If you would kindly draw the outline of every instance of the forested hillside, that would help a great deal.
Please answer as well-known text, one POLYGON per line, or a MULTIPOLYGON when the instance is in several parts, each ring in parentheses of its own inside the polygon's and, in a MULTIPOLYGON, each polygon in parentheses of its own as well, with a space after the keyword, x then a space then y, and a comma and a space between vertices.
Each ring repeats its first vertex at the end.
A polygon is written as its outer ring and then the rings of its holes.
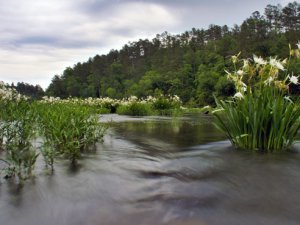
MULTIPOLYGON (((48 95, 63 97, 92 97, 107 96, 113 98, 121 98, 132 95, 140 97, 149 95, 166 94, 178 95, 186 104, 197 105, 209 104, 213 102, 213 95, 220 96, 226 96, 234 94, 234 87, 226 78, 224 68, 231 66, 230 61, 231 56, 240 52, 242 57, 249 57, 255 54, 264 57, 268 56, 289 57, 289 43, 294 47, 300 38, 300 3, 292 2, 283 7, 271 5, 267 5, 263 13, 256 11, 240 25, 235 25, 234 27, 210 25, 208 29, 198 29, 194 28, 181 34, 173 35, 167 32, 162 33, 151 40, 146 39, 128 43, 120 50, 112 50, 106 55, 97 55, 86 62, 77 64, 64 70, 62 75, 54 76, 50 85, 47 90, 48 95)), ((290 66, 295 71, 300 73, 300 65, 294 63, 290 66)))

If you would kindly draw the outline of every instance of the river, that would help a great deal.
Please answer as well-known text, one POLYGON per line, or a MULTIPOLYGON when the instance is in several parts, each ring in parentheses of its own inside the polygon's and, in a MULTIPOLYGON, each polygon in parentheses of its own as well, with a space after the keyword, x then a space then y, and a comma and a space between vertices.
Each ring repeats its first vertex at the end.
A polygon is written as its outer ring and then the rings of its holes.
POLYGON ((300 144, 296 143, 293 151, 288 153, 264 154, 236 151, 227 139, 213 126, 211 117, 204 115, 190 115, 179 118, 155 117, 131 117, 112 115, 103 115, 102 120, 107 122, 112 120, 111 125, 106 134, 103 143, 97 143, 95 152, 84 155, 77 168, 69 168, 69 161, 57 160, 54 175, 47 174, 41 166, 37 166, 35 179, 26 181, 22 189, 7 180, 0 183, 0 224, 7 225, 158 225, 162 224, 173 225, 285 225, 300 224, 300 144))

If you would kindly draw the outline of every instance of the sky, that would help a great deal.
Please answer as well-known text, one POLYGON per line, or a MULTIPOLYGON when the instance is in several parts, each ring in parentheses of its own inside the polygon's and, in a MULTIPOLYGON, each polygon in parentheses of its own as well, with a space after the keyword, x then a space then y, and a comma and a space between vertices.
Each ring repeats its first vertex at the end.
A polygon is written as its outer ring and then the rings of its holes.
POLYGON ((255 11, 263 12, 267 4, 275 5, 279 4, 283 6, 292 1, 284 0, 203 0, 8 0, 0 0, 0 80, 9 83, 25 82, 34 85, 38 84, 45 89, 50 83, 54 75, 61 75, 66 67, 71 67, 79 62, 84 62, 96 55, 106 54, 112 49, 120 49, 128 42, 147 38, 151 40, 157 35, 167 31, 172 34, 178 34, 193 28, 207 28, 211 24, 233 26, 235 23, 239 25, 255 11))

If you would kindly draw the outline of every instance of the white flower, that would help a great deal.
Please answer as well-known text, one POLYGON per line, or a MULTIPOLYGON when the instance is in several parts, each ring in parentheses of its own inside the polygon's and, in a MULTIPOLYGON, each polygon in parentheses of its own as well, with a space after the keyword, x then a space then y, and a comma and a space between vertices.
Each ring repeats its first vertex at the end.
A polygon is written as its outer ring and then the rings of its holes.
POLYGON ((173 98, 174 101, 179 101, 177 102, 181 101, 179 97, 176 95, 174 95, 173 98))
POLYGON ((236 63, 238 59, 238 56, 235 55, 231 57, 233 63, 236 63))
POLYGON ((289 79, 291 83, 295 84, 299 84, 298 79, 299 76, 295 77, 297 76, 291 75, 293 76, 289 76, 289 79))
POLYGON ((274 80, 274 78, 270 76, 267 80, 266 80, 263 82, 267 85, 270 85, 274 80))
POLYGON ((249 67, 249 61, 246 59, 244 59, 243 62, 243 68, 246 69, 249 67))
POLYGON ((244 98, 244 96, 241 92, 237 92, 234 96, 234 98, 236 98, 240 99, 244 98))
POLYGON ((242 70, 238 70, 237 73, 237 75, 242 76, 244 73, 244 71, 242 70))
POLYGON ((283 60, 282 61, 281 63, 283 64, 281 65, 285 65, 287 62, 287 58, 283 60))
POLYGON ((240 80, 239 79, 238 83, 241 87, 246 88, 247 88, 247 85, 243 82, 240 80))
POLYGON ((300 49, 300 41, 297 41, 299 42, 295 45, 299 48, 297 49, 300 49))
POLYGON ((262 57, 258 57, 255 55, 253 55, 253 59, 256 64, 261 65, 265 65, 266 63, 266 62, 262 57))
POLYGON ((138 100, 139 99, 135 96, 130 96, 128 99, 129 102, 134 102, 138 100))
POLYGON ((271 66, 281 70, 284 70, 284 68, 282 64, 277 60, 275 59, 277 58, 270 58, 270 61, 269 62, 271 66))

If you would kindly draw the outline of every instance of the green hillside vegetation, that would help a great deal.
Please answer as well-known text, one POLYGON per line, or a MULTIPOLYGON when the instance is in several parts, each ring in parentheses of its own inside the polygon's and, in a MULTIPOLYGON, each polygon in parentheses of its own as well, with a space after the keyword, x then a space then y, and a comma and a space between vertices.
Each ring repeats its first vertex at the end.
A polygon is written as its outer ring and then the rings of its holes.
MULTIPOLYGON (((128 43, 120 50, 112 50, 106 55, 97 55, 83 63, 78 63, 72 67, 66 68, 61 75, 55 75, 46 91, 48 95, 66 98, 70 96, 83 98, 92 97, 107 97, 119 99, 133 95, 140 98, 148 96, 169 95, 178 95, 185 105, 192 106, 200 106, 214 103, 214 95, 223 98, 235 94, 235 86, 227 80, 224 68, 232 69, 231 56, 241 52, 241 58, 247 58, 255 55, 264 57, 271 56, 278 56, 278 58, 286 58, 289 54, 289 43, 294 48, 300 37, 300 3, 294 2, 288 4, 284 7, 272 5, 267 5, 263 14, 256 11, 240 25, 234 25, 234 27, 210 25, 208 29, 198 29, 194 28, 181 34, 174 35, 167 32, 162 33, 151 40, 146 39, 128 43)), ((290 68, 296 73, 300 73, 300 65, 291 60, 290 68)), ((297 92, 296 88, 292 89, 293 94, 297 92)))

